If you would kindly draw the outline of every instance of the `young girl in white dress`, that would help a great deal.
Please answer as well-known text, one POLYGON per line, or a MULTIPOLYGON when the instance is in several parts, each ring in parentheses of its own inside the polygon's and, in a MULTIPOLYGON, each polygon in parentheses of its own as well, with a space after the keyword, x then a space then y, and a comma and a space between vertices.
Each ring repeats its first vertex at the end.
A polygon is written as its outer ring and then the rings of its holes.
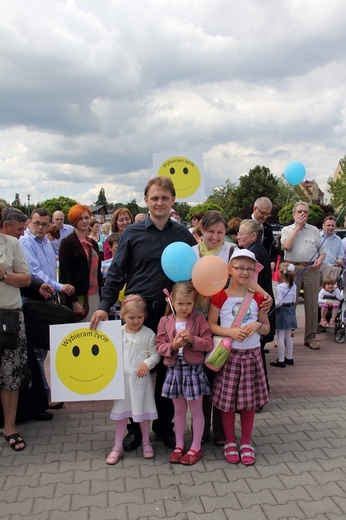
POLYGON ((157 412, 154 399, 154 394, 150 371, 160 360, 160 356, 157 352, 154 332, 142 324, 146 317, 146 305, 143 299, 138 295, 127 295, 121 305, 120 316, 125 323, 122 328, 124 365, 125 395, 124 399, 115 400, 111 411, 110 418, 116 421, 114 445, 106 461, 110 465, 115 465, 124 454, 123 441, 129 416, 135 422, 139 422, 142 434, 142 449, 144 458, 154 458, 154 452, 149 438, 150 428, 150 421, 157 418, 157 412))

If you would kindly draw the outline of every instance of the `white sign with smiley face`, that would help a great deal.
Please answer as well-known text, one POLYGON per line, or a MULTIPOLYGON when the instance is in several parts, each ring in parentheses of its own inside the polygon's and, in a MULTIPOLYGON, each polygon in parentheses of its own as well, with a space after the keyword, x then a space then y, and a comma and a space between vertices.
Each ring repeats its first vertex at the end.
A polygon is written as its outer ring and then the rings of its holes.
POLYGON ((51 380, 51 393, 52 401, 80 401, 118 399, 124 398, 124 381, 121 322, 117 320, 100 322, 98 330, 90 330, 88 323, 71 324, 50 326, 50 358, 51 380))
POLYGON ((164 176, 172 179, 176 193, 176 202, 205 202, 205 191, 203 165, 203 158, 202 154, 184 152, 175 155, 171 155, 162 153, 157 154, 153 154, 153 160, 154 174, 160 177, 164 176))

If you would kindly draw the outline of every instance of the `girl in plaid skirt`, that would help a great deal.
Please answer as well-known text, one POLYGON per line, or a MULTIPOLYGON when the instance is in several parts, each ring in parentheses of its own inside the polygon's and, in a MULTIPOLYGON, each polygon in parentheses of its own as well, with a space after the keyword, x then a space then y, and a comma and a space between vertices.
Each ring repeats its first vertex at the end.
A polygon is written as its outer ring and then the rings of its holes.
POLYGON ((229 272, 231 276, 231 281, 228 288, 212 296, 208 319, 211 329, 214 334, 232 338, 232 346, 229 357, 215 379, 212 394, 213 405, 221 410, 222 418, 226 439, 224 450, 225 461, 236 465, 241 460, 244 465, 252 465, 255 461, 255 450, 251 443, 251 437, 256 409, 266 404, 268 400, 268 394, 264 370, 260 350, 260 335, 266 335, 270 330, 266 311, 260 309, 264 297, 256 291, 240 327, 232 327, 233 321, 242 302, 250 282, 253 278, 257 265, 255 255, 247 249, 241 249, 234 252, 229 265, 229 272), (241 432, 240 453, 238 451, 235 436, 235 419, 236 411, 240 411, 241 432))
POLYGON ((206 319, 194 310, 194 305, 197 294, 191 282, 178 282, 173 287, 169 301, 168 314, 160 319, 156 341, 158 351, 164 358, 164 363, 168 368, 162 392, 162 396, 173 399, 174 409, 174 427, 176 439, 176 446, 169 458, 170 462, 191 465, 196 463, 203 455, 201 447, 202 436, 204 429, 204 418, 202 406, 203 395, 210 395, 209 383, 205 374, 203 364, 205 353, 210 351, 213 345, 211 331, 206 319), (193 439, 190 449, 186 452, 184 448, 184 436, 186 424, 186 416, 188 405, 191 410, 193 430, 193 439))

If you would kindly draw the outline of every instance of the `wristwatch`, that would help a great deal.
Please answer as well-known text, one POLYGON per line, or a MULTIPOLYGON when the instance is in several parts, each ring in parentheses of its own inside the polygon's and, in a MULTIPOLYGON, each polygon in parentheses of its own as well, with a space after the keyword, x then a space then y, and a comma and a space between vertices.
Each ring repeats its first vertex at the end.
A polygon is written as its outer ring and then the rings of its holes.
POLYGON ((4 281, 7 277, 8 275, 6 270, 4 270, 4 274, 2 278, 1 277, 0 281, 4 281))

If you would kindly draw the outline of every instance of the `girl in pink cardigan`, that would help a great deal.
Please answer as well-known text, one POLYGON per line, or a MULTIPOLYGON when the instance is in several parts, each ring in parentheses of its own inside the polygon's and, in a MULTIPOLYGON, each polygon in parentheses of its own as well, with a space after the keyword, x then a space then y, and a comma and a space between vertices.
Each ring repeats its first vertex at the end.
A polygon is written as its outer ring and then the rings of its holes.
POLYGON ((164 363, 168 368, 162 392, 162 396, 173 399, 174 409, 174 427, 176 438, 176 446, 169 458, 170 462, 191 465, 196 463, 203 455, 201 447, 201 441, 204 428, 204 417, 202 407, 203 395, 210 395, 210 387, 204 371, 204 361, 205 353, 210 351, 213 346, 211 330, 205 318, 193 309, 197 293, 191 282, 178 282, 173 287, 171 295, 171 312, 160 320, 156 340, 158 351, 164 358, 164 363), (186 454, 184 448, 184 435, 186 423, 186 416, 188 404, 192 415, 193 436, 192 445, 186 454))

